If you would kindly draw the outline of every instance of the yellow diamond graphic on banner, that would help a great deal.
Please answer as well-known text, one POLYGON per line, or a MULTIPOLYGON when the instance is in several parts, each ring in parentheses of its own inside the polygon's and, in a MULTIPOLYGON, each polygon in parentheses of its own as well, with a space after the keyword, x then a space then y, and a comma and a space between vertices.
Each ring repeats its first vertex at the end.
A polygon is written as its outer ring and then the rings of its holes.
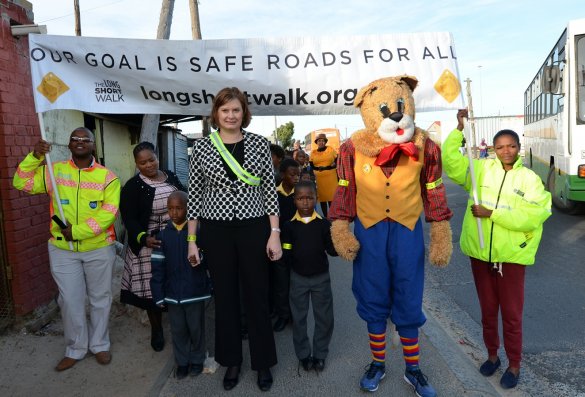
POLYGON ((459 82, 456 76, 449 70, 445 69, 437 81, 434 86, 435 90, 446 100, 450 103, 454 101, 459 95, 461 91, 461 87, 459 82))
POLYGON ((58 76, 51 72, 48 72, 43 78, 40 84, 37 88, 37 91, 40 93, 52 103, 54 103, 57 99, 60 96, 64 93, 70 89, 58 76))

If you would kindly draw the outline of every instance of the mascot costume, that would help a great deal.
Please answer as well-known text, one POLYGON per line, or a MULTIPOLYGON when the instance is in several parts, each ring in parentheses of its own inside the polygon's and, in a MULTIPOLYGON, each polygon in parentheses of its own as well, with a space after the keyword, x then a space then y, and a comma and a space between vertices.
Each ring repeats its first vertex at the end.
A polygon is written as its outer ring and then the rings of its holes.
POLYGON ((436 396, 435 391, 419 368, 419 328, 427 321, 422 311, 425 252, 421 214, 424 208, 425 220, 431 223, 430 232, 429 261, 438 266, 446 266, 449 262, 452 250, 451 231, 449 223, 452 213, 447 204, 442 177, 440 148, 420 129, 414 125, 415 108, 413 92, 418 82, 416 77, 406 76, 384 78, 374 81, 359 91, 354 102, 359 109, 366 128, 356 132, 340 148, 338 159, 339 184, 329 214, 333 242, 339 256, 354 262, 352 288, 357 304, 358 315, 367 323, 370 347, 373 358, 360 382, 360 387, 367 391, 375 391, 385 374, 386 331, 388 318, 395 324, 402 346, 406 368, 404 379, 413 386, 418 396, 436 396), (354 221, 354 234, 349 228, 354 221))

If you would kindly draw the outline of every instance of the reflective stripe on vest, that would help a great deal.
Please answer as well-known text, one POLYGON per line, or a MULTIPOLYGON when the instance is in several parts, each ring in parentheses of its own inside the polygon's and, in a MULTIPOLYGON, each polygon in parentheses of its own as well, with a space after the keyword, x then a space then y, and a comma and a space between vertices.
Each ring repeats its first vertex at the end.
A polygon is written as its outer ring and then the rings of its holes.
POLYGON ((223 159, 238 178, 239 179, 249 185, 254 186, 260 186, 261 179, 251 174, 243 168, 227 149, 219 136, 219 134, 216 130, 215 132, 211 133, 210 137, 213 144, 223 159))

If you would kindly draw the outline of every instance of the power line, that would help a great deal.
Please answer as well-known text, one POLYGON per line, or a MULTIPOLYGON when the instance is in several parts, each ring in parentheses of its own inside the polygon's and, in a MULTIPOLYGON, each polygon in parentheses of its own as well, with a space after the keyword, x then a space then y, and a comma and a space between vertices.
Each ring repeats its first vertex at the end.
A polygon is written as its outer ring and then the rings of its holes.
MULTIPOLYGON (((119 3, 126 1, 124 0, 120 0, 111 3, 105 4, 100 5, 95 7, 82 10, 81 12, 87 12, 95 10, 101 8, 110 6, 119 3)), ((74 13, 70 13, 65 15, 48 19, 38 22, 35 23, 40 24, 68 17, 74 15, 74 13)))

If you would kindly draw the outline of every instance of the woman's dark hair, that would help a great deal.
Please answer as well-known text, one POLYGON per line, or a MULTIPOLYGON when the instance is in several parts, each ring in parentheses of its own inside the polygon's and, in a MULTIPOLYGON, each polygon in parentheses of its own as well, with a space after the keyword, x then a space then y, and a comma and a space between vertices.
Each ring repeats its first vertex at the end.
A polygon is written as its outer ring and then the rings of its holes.
POLYGON ((519 149, 520 147, 520 140, 518 135, 515 131, 508 129, 498 131, 495 135, 494 134, 493 141, 494 146, 496 141, 499 137, 506 135, 511 136, 516 142, 518 146, 519 149))
POLYGON ((300 168, 300 164, 297 161, 290 158, 286 158, 280 163, 279 168, 279 172, 284 173, 289 169, 287 168, 297 167, 295 168, 300 168))
POLYGON ((133 150, 133 155, 135 159, 139 153, 145 150, 149 150, 153 153, 156 154, 154 145, 152 143, 145 141, 143 141, 136 145, 133 150))
POLYGON ((236 87, 227 87, 220 90, 214 98, 210 118, 210 124, 214 129, 218 129, 218 111, 221 106, 232 100, 236 99, 241 103, 243 114, 242 123, 241 128, 247 128, 251 120, 251 115, 245 95, 236 87))
POLYGON ((302 188, 310 188, 315 195, 317 194, 316 184, 314 182, 310 181, 306 181, 300 180, 295 186, 295 192, 302 188))

